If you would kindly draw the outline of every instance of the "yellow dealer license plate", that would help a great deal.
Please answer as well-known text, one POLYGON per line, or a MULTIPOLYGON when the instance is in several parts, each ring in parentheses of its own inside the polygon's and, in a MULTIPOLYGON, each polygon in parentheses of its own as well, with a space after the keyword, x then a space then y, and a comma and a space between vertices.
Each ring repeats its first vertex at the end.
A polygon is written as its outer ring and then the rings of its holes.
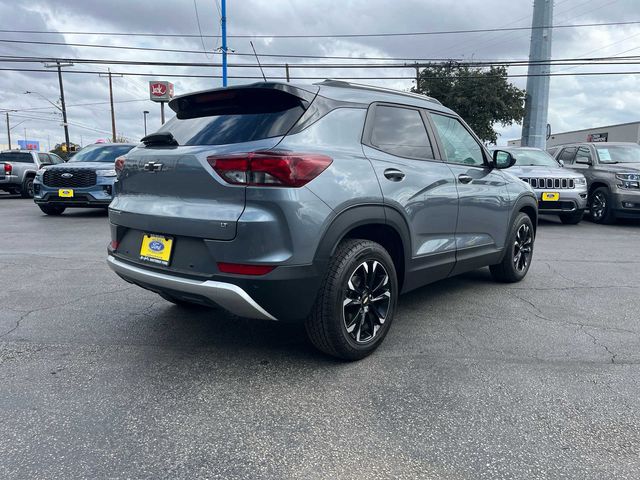
POLYGON ((558 201, 561 195, 557 192, 543 192, 542 195, 542 201, 558 201))
POLYGON ((73 189, 59 189, 58 193, 59 197, 63 197, 70 198, 74 196, 74 192, 73 189))
POLYGON ((144 234, 142 240, 140 252, 140 259, 146 261, 163 265, 168 266, 170 260, 173 241, 173 238, 155 235, 144 234))

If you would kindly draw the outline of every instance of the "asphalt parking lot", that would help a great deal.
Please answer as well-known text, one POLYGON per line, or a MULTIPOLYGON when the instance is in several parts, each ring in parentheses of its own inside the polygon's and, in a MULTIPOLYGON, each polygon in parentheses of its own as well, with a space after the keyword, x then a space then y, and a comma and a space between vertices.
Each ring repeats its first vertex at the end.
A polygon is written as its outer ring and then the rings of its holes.
POLYGON ((541 221, 532 268, 524 282, 512 285, 493 284, 486 269, 432 285, 402 297, 397 318, 384 344, 374 355, 358 363, 339 363, 314 352, 299 327, 240 319, 209 309, 185 310, 120 280, 104 264, 109 225, 104 212, 72 209, 59 218, 44 216, 31 201, 0 195, 0 479, 150 478, 354 479, 401 478, 491 479, 500 478, 640 478, 640 221, 602 227, 586 221, 577 226, 564 226, 554 219, 541 221))

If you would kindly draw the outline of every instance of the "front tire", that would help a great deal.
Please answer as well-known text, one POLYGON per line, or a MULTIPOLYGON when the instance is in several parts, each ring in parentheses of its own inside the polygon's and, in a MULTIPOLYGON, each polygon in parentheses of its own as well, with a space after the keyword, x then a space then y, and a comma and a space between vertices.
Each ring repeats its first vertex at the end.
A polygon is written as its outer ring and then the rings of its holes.
POLYGON ((27 177, 23 182, 22 187, 21 185, 20 193, 22 198, 33 198, 34 194, 34 190, 33 183, 34 180, 33 177, 27 177))
POLYGON ((575 225, 581 222, 584 214, 584 210, 578 210, 572 213, 560 214, 559 217, 562 223, 569 225, 575 225))
POLYGON ((601 224, 611 224, 615 222, 615 215, 612 208, 610 192, 607 187, 599 187, 592 192, 589 199, 589 206, 591 219, 594 223, 601 224))
POLYGON ((383 341, 391 325, 396 309, 398 290, 397 276, 394 264, 388 252, 379 244, 368 240, 356 239, 347 239, 340 243, 331 259, 325 278, 321 286, 311 313, 304 323, 311 343, 318 349, 332 356, 349 361, 362 359, 372 353, 383 341))
POLYGON ((53 216, 58 216, 62 214, 65 210, 65 207, 56 206, 50 205, 39 205, 39 207, 43 213, 53 216))
POLYGON ((533 255, 533 251, 535 236, 533 224, 529 216, 522 212, 520 212, 512 225, 504 257, 500 264, 490 265, 490 270, 494 280, 506 283, 512 283, 521 281, 526 275, 529 269, 533 255))

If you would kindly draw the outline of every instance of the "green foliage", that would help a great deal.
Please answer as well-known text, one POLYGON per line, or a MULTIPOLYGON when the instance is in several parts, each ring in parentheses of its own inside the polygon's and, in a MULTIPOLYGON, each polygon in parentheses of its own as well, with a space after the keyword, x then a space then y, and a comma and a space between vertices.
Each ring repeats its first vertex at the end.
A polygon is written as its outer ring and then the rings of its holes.
POLYGON ((483 141, 493 143, 497 142, 497 134, 493 127, 496 123, 504 126, 522 122, 524 111, 525 91, 518 88, 508 82, 506 67, 477 68, 451 62, 446 64, 432 64, 421 70, 417 88, 412 88, 413 92, 427 95, 436 98, 444 105, 457 112, 483 141))

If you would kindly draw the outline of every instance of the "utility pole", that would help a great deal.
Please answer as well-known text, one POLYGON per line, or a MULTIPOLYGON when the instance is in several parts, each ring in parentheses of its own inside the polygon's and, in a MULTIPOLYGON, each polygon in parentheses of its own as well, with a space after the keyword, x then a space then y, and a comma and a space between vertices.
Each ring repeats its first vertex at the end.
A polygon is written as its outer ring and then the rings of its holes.
MULTIPOLYGON (((221 19, 222 53, 222 73, 223 87, 227 87, 227 47, 226 24, 226 0, 221 0, 221 19)), ((164 118, 163 121, 164 124, 164 118)))
POLYGON ((161 125, 164 125, 165 121, 164 106, 165 102, 163 100, 161 103, 160 101, 161 109, 161 125))
POLYGON ((290 78, 289 67, 288 62, 286 65, 285 63, 286 75, 286 81, 289 82, 290 82, 290 78))
POLYGON ((553 0, 534 0, 534 6, 531 36, 528 75, 526 90, 525 113, 522 131, 521 146, 535 147, 545 149, 546 145, 546 133, 547 127, 550 78, 550 66, 552 39, 553 9, 553 0))
MULTIPOLYGON (((112 142, 115 143, 117 138, 116 131, 115 118, 114 103, 113 99, 112 76, 110 69, 108 69, 109 90, 110 100, 111 113, 112 135, 112 142)), ((103 75, 101 74, 98 76, 103 77, 103 75)), ((121 77, 123 75, 116 75, 121 77)))
POLYGON ((6 112, 6 118, 7 130, 8 144, 8 148, 11 149, 12 147, 11 142, 10 123, 9 114, 10 113, 6 112))
POLYGON ((66 108, 64 93, 63 83, 61 70, 63 66, 73 66, 72 62, 63 64, 58 60, 53 64, 44 64, 45 68, 57 68, 59 83, 60 93, 61 109, 63 117, 63 124, 65 136, 65 141, 67 154, 70 150, 70 145, 68 128, 66 108))

